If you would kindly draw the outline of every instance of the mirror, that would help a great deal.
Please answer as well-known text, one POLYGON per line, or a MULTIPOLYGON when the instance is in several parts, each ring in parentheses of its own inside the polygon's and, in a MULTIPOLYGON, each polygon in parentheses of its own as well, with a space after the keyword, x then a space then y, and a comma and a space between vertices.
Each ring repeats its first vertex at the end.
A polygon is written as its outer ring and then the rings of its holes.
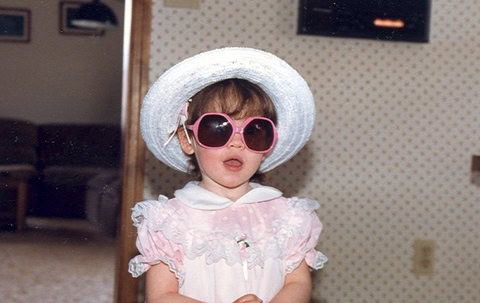
POLYGON ((89 1, 6 0, 1 2, 1 8, 9 8, 9 12, 0 9, 0 27, 9 29, 12 36, 22 33, 29 38, 18 41, 6 41, 3 34, 0 40, 0 54, 3 59, 0 80, 2 84, 2 95, 0 105, 0 257, 9 269, 0 272, 0 292, 4 302, 72 302, 112 302, 114 295, 114 278, 117 238, 115 232, 120 211, 121 183, 120 165, 123 29, 124 0, 103 0, 115 13, 119 21, 117 27, 97 30, 79 28, 71 25, 71 15, 83 3, 89 1))

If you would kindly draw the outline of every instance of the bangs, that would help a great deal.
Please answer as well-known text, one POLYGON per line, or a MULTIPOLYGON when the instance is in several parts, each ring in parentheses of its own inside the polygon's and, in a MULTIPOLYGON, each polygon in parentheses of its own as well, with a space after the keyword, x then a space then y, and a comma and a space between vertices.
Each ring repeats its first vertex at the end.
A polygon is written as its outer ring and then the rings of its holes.
POLYGON ((202 114, 209 112, 222 112, 234 118, 239 119, 252 116, 262 116, 270 119, 276 124, 277 118, 274 106, 268 95, 256 85, 246 80, 240 79, 228 79, 213 84, 203 89, 192 98, 192 103, 189 108, 189 124, 193 124, 202 114))

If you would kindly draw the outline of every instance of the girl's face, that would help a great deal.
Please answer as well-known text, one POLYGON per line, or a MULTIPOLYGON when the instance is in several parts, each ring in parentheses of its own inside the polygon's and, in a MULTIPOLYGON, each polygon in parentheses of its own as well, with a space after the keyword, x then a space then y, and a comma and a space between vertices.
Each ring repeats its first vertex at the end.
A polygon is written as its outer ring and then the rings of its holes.
MULTIPOLYGON (((222 148, 212 149, 201 147, 195 139, 190 148, 185 149, 182 143, 182 147, 186 153, 190 154, 194 153, 197 160, 202 178, 200 185, 210 191, 235 201, 250 190, 249 183, 250 178, 256 173, 266 155, 265 153, 256 153, 247 149, 242 139, 240 134, 236 133, 230 143, 222 148)), ((236 123, 239 127, 246 118, 232 120, 236 123)))

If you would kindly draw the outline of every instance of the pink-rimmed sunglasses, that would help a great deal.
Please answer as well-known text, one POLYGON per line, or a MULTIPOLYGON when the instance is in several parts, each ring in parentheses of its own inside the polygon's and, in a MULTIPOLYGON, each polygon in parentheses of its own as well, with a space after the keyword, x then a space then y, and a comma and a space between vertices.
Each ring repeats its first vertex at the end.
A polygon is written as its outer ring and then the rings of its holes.
POLYGON ((247 118, 240 127, 236 126, 232 118, 223 113, 205 113, 192 125, 187 125, 186 128, 192 130, 200 146, 210 149, 215 149, 224 147, 230 143, 236 133, 240 133, 243 142, 248 150, 257 153, 267 153, 274 147, 278 137, 275 125, 270 119, 263 117, 256 116, 247 118))

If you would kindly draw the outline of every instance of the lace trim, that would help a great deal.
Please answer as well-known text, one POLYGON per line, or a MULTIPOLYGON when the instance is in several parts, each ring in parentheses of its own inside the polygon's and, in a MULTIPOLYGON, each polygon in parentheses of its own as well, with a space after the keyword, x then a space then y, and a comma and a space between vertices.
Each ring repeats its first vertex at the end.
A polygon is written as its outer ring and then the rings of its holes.
POLYGON ((181 287, 184 281, 185 276, 184 271, 179 268, 175 260, 171 258, 164 256, 158 256, 158 259, 153 261, 149 261, 144 257, 139 255, 130 260, 129 267, 128 271, 135 279, 141 275, 153 266, 158 264, 162 262, 168 266, 170 271, 174 273, 179 282, 179 287, 181 287))
MULTIPOLYGON (((186 220, 187 216, 181 209, 176 209, 167 205, 168 197, 160 196, 158 201, 146 201, 138 203, 132 210, 132 219, 136 228, 145 221, 151 231, 162 233, 165 238, 183 247, 185 256, 190 259, 205 256, 206 264, 214 264, 223 259, 230 266, 237 263, 242 263, 242 257, 238 248, 238 244, 235 239, 242 235, 242 231, 228 232, 220 230, 205 232, 193 229, 185 230, 189 225, 186 220), (148 220, 150 215, 153 220, 148 220)), ((310 224, 305 224, 305 213, 311 213, 320 206, 313 200, 294 197, 286 200, 292 215, 287 215, 272 222, 271 234, 267 240, 255 241, 255 239, 249 239, 247 262, 249 269, 258 266, 263 267, 265 260, 270 259, 282 259, 286 257, 286 248, 290 239, 300 237, 310 230, 310 224)), ((298 253, 298 259, 285 264, 289 273, 296 268, 310 250, 315 251, 315 256, 309 264, 313 269, 321 268, 326 261, 326 256, 310 247, 298 253)), ((169 268, 179 276, 184 275, 178 271, 173 259, 160 260, 169 265, 169 268)), ((143 268, 139 267, 140 274, 144 272, 143 268)))
POLYGON ((139 255, 130 260, 128 264, 128 271, 132 276, 132 277, 136 278, 140 276, 150 268, 151 266, 139 260, 143 257, 139 255))
POLYGON ((288 199, 287 198, 287 203, 291 208, 309 213, 310 213, 314 211, 319 208, 319 204, 317 201, 310 199, 306 198, 292 197, 288 199))
POLYGON ((303 260, 305 260, 308 266, 313 269, 316 270, 323 268, 328 259, 322 252, 312 249, 307 252, 298 254, 295 259, 287 261, 285 269, 287 273, 290 273, 298 267, 303 260))
POLYGON ((150 209, 154 209, 156 207, 161 207, 163 208, 168 200, 167 196, 160 195, 158 199, 159 200, 147 200, 142 202, 136 203, 136 204, 132 209, 132 213, 131 218, 133 222, 133 225, 138 228, 141 224, 146 218, 148 211, 146 210, 150 209))
POLYGON ((314 254, 313 258, 306 258, 308 265, 315 270, 322 269, 327 262, 328 262, 328 258, 322 253, 320 251, 314 250, 312 251, 314 254))

